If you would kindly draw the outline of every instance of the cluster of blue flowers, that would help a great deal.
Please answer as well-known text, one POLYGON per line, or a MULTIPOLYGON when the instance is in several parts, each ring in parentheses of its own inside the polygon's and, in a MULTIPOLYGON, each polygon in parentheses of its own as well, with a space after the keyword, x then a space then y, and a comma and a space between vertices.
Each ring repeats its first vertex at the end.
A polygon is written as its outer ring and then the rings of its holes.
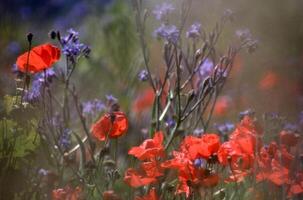
POLYGON ((90 49, 88 46, 82 43, 80 43, 79 38, 79 33, 73 30, 74 29, 70 29, 66 32, 68 32, 68 35, 64 36, 66 37, 61 38, 62 50, 63 54, 64 54, 69 58, 73 60, 81 55, 88 57, 91 50, 90 49))
POLYGON ((82 103, 82 112, 85 116, 92 115, 90 116, 95 116, 96 114, 101 112, 101 111, 105 110, 105 106, 103 102, 101 100, 95 99, 91 101, 89 101, 82 103))
POLYGON ((53 78, 57 77, 55 72, 52 68, 50 69, 49 69, 44 72, 37 74, 34 78, 31 87, 25 94, 24 99, 26 102, 30 102, 32 103, 37 101, 40 99, 42 90, 43 90, 43 87, 49 87, 52 82, 53 78))

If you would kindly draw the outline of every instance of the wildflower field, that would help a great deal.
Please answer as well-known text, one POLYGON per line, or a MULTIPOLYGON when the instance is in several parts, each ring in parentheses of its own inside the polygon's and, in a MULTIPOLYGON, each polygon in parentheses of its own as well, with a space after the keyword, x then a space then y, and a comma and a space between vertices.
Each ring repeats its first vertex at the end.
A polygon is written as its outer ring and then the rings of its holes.
POLYGON ((0 200, 186 200, 303 200, 303 2, 299 0, 284 1, 280 0, 118 0, 5 0, 0 3, 0 200))

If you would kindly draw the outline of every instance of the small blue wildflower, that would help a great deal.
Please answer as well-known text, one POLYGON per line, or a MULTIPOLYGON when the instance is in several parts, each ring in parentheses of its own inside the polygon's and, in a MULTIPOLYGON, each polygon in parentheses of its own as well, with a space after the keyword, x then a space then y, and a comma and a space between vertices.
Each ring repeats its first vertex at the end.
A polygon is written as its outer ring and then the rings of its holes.
POLYGON ((138 79, 141 81, 145 81, 148 80, 148 74, 147 70, 141 70, 138 75, 138 79))
POLYGON ((199 159, 195 159, 194 162, 195 167, 200 168, 205 168, 207 163, 207 161, 206 160, 202 158, 197 158, 199 159))
POLYGON ((110 105, 114 104, 118 102, 118 99, 116 98, 112 95, 106 95, 106 98, 108 102, 110 105))
POLYGON ((199 23, 196 23, 192 24, 186 33, 186 37, 189 38, 198 38, 200 36, 201 32, 201 24, 199 23))
POLYGON ((56 75, 55 71, 53 69, 49 69, 44 72, 37 74, 34 78, 30 89, 26 93, 24 97, 24 100, 28 102, 34 102, 39 100, 43 86, 47 87, 51 84, 52 80, 56 75), (45 76, 46 74, 46 78, 45 76))
POLYGON ((172 4, 165 2, 160 5, 156 5, 153 11, 153 15, 154 14, 156 19, 158 20, 162 20, 164 16, 168 15, 168 14, 174 10, 175 10, 175 9, 172 4))
POLYGON ((60 148, 61 146, 63 150, 66 151, 68 150, 71 144, 71 130, 67 128, 62 132, 62 133, 59 139, 59 142, 60 148))
POLYGON ((199 72, 200 78, 204 79, 205 78, 208 76, 210 76, 214 68, 214 63, 210 60, 212 59, 206 58, 202 63, 199 68, 199 72))
POLYGON ((165 123, 167 127, 171 129, 175 127, 176 123, 177 122, 173 119, 169 118, 168 121, 167 119, 165 123))
POLYGON ((198 128, 193 131, 193 135, 198 137, 202 135, 204 133, 204 129, 202 128, 198 128))
POLYGON ((154 36, 158 38, 161 38, 167 40, 169 42, 176 44, 179 38, 179 31, 176 26, 172 25, 169 25, 161 24, 161 26, 157 28, 154 32, 154 36))
POLYGON ((43 86, 42 82, 38 79, 34 79, 32 83, 31 87, 26 93, 24 96, 24 100, 28 102, 34 102, 38 101, 41 95, 42 86, 43 86))
POLYGON ((62 50, 63 54, 64 54, 68 57, 74 60, 74 58, 80 56, 82 53, 87 58, 90 52, 90 48, 82 43, 79 42, 79 33, 72 29, 70 29, 66 32, 68 32, 68 35, 67 35, 61 39, 61 43, 63 47, 62 50))
POLYGON ((93 116, 102 111, 105 109, 105 105, 104 104, 101 100, 96 99, 92 101, 89 101, 82 103, 83 109, 82 111, 84 115, 93 115, 93 116))
POLYGON ((235 128, 234 124, 229 122, 224 122, 226 123, 219 124, 215 124, 214 127, 221 135, 226 135, 230 132, 235 128))

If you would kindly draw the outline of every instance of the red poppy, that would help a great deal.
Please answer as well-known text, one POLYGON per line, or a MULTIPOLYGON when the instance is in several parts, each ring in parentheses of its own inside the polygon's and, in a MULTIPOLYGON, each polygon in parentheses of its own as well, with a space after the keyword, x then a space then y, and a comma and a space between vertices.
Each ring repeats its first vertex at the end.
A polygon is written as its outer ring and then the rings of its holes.
POLYGON ((219 97, 215 105, 214 110, 214 116, 217 116, 218 117, 226 115, 228 111, 231 107, 232 105, 232 101, 231 97, 227 96, 223 96, 219 97))
POLYGON ((69 186, 65 186, 62 190, 62 188, 56 189, 52 191, 52 200, 78 200, 82 191, 80 187, 77 187, 74 189, 69 186))
POLYGON ((220 139, 218 135, 214 134, 203 134, 200 138, 192 136, 186 136, 183 141, 180 147, 181 151, 185 153, 188 153, 189 157, 193 160, 199 158, 203 157, 201 158, 209 159, 209 157, 218 151, 220 144, 220 139))
POLYGON ((269 90, 275 87, 278 83, 280 78, 279 75, 272 71, 268 71, 262 78, 259 83, 259 88, 262 90, 269 90))
POLYGON ((100 118, 96 123, 92 125, 91 130, 94 136, 95 137, 101 141, 105 141, 107 137, 112 138, 116 138, 122 136, 127 131, 128 127, 128 121, 126 117, 125 113, 124 113, 120 111, 118 111, 111 113, 107 113, 100 118))
POLYGON ((35 47, 30 50, 30 52, 26 52, 18 57, 16 63, 18 68, 21 72, 25 72, 27 71, 31 73, 35 73, 40 72, 51 67, 52 65, 60 59, 60 49, 50 44, 46 43, 47 44, 40 45, 35 47))
POLYGON ((146 195, 142 197, 136 197, 135 200, 157 200, 159 199, 157 195, 156 190, 157 189, 154 188, 150 189, 149 193, 146 195))
POLYGON ((152 88, 142 91, 142 92, 135 100, 132 107, 134 108, 132 109, 135 113, 139 114, 151 108, 153 104, 155 97, 155 96, 154 92, 152 88))
POLYGON ((144 174, 139 172, 136 170, 132 168, 129 168, 125 173, 124 180, 126 183, 132 187, 139 187, 151 184, 152 183, 157 181, 156 177, 149 177, 144 174))
POLYGON ((164 137, 162 132, 160 131, 158 132, 156 132, 153 139, 148 139, 146 140, 139 146, 134 147, 129 150, 128 154, 136 157, 140 160, 144 160, 154 158, 157 156, 162 157, 164 157, 164 148, 162 144, 163 140, 164 137))

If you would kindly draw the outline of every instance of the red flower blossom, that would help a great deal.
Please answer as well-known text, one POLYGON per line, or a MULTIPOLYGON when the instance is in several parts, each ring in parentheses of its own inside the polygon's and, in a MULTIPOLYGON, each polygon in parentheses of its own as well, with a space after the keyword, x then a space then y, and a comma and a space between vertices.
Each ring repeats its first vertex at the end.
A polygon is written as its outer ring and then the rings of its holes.
POLYGON ((20 71, 25 72, 27 71, 31 73, 35 73, 40 72, 48 68, 60 59, 60 49, 52 45, 47 43, 47 44, 40 45, 33 48, 32 48, 30 52, 26 52, 18 57, 16 62, 17 66, 20 71))
POLYGON ((193 159, 202 158, 209 159, 211 155, 215 154, 218 150, 220 146, 220 139, 218 135, 214 134, 203 134, 200 138, 192 136, 186 136, 181 144, 180 148, 182 152, 190 154, 189 155, 190 159, 195 160, 193 159))
POLYGON ((164 157, 164 148, 162 144, 163 140, 164 137, 162 132, 160 131, 161 132, 156 132, 153 139, 148 139, 143 142, 140 146, 134 147, 129 150, 128 154, 136 157, 140 160, 144 160, 154 158, 157 156, 162 157, 164 157))
POLYGON ((223 96, 219 97, 215 105, 214 110, 214 116, 222 116, 226 115, 227 111, 231 108, 232 101, 230 97, 228 96, 223 96))
POLYGON ((107 113, 100 118, 96 123, 92 125, 91 130, 94 136, 95 137, 101 141, 105 141, 107 137, 112 138, 116 138, 122 136, 127 131, 128 127, 128 121, 126 117, 125 113, 124 113, 120 111, 118 111, 111 113, 107 113))
POLYGON ((259 84, 259 88, 262 90, 269 90, 275 87, 279 81, 280 77, 274 72, 272 71, 270 71, 265 74, 264 75, 260 81, 259 84))
POLYGON ((140 173, 136 170, 132 168, 129 168, 125 173, 124 180, 126 183, 132 187, 138 187, 148 185, 152 183, 157 181, 156 177, 149 177, 142 173, 140 173))
POLYGON ((69 186, 66 186, 66 187, 62 189, 63 188, 56 189, 52 191, 52 200, 78 200, 82 191, 80 187, 77 187, 74 189, 69 186))
POLYGON ((149 193, 146 195, 142 197, 136 197, 135 200, 159 200, 158 196, 157 195, 156 190, 157 189, 154 188, 150 189, 149 193))
POLYGON ((132 107, 134 108, 132 109, 135 113, 139 114, 144 111, 151 108, 153 104, 155 97, 155 96, 154 92, 152 88, 151 88, 143 91, 135 100, 132 107))

